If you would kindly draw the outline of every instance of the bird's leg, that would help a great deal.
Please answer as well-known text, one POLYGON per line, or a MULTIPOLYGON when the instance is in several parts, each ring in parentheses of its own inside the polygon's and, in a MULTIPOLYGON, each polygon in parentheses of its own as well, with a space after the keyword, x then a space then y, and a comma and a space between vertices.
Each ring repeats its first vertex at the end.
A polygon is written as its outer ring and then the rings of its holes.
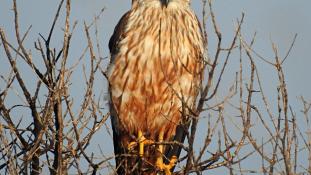
POLYGON ((138 145, 139 147, 139 156, 142 157, 144 153, 144 146, 149 144, 153 144, 154 142, 154 141, 146 139, 143 135, 142 131, 138 131, 138 141, 133 142, 129 143, 128 148, 130 150, 131 150, 138 145))
POLYGON ((175 165, 177 161, 177 157, 175 156, 172 157, 169 163, 170 164, 165 164, 163 161, 163 156, 164 148, 163 144, 161 144, 161 142, 163 142, 164 133, 163 129, 161 132, 160 130, 159 137, 158 141, 160 142, 160 144, 158 146, 158 151, 156 163, 157 168, 158 168, 162 171, 164 171, 166 175, 171 175, 171 171, 170 171, 175 165))
POLYGON ((139 156, 142 157, 144 153, 144 140, 146 140, 141 131, 138 132, 138 136, 139 150, 139 156))

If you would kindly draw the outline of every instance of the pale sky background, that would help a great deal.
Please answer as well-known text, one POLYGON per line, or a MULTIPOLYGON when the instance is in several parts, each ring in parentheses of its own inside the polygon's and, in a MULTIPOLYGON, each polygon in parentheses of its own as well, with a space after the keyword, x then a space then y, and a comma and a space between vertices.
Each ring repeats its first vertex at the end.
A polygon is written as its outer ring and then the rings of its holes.
MULTIPOLYGON (((257 32, 256 44, 254 46, 255 50, 270 61, 274 61, 274 56, 271 47, 271 40, 278 45, 280 57, 284 57, 296 33, 298 34, 296 42, 292 51, 284 65, 287 86, 289 94, 290 102, 297 114, 300 114, 301 104, 296 98, 302 95, 308 100, 311 100, 311 83, 310 79, 311 73, 311 60, 310 56, 311 48, 311 14, 310 10, 311 4, 311 0, 216 0, 214 3, 214 9, 219 27, 222 32, 225 46, 232 40, 237 18, 241 18, 241 13, 245 12, 245 18, 242 32, 247 41, 250 40, 254 32, 257 32)), ((120 18, 130 7, 130 0, 73 0, 72 5, 71 22, 78 20, 78 25, 72 39, 72 47, 70 51, 70 58, 74 63, 81 54, 86 45, 85 42, 85 35, 83 31, 83 21, 90 22, 101 9, 105 7, 103 15, 98 24, 100 41, 104 57, 109 56, 108 43, 110 37, 116 24, 120 18)), ((20 26, 22 34, 32 24, 32 28, 24 45, 35 54, 33 43, 39 37, 39 33, 47 36, 50 27, 59 2, 58 0, 18 0, 18 7, 20 15, 20 26)), ((14 36, 12 1, 8 0, 0 0, 0 25, 4 30, 10 42, 16 43, 14 36)), ((270 100, 275 100, 276 84, 277 77, 271 66, 258 59, 255 59, 264 83, 265 92, 270 100)), ((108 136, 96 135, 93 149, 97 150, 97 144, 100 144, 107 156, 112 155, 112 139, 108 136)), ((230 61, 229 66, 225 74, 224 82, 232 83, 238 64, 238 55, 233 55, 230 61)), ((73 75, 73 81, 72 96, 78 99, 83 97, 79 96, 83 91, 84 87, 78 87, 84 82, 80 75, 73 75)), ((61 28, 64 23, 62 18, 56 27, 55 38, 52 42, 52 47, 60 48, 62 43, 62 33, 61 28)), ((6 75, 8 72, 8 62, 4 54, 2 45, 0 43, 0 74, 6 75)), ((200 0, 193 0, 192 4, 193 8, 201 20, 201 14, 202 4, 200 0)), ((213 35, 209 40, 209 54, 213 55, 215 51, 216 43, 213 35)), ((101 89, 106 87, 106 83, 103 77, 97 77, 96 89, 101 89)), ((31 74, 23 73, 29 87, 34 87, 36 83, 31 81, 31 74)), ((224 169, 210 171, 211 175, 219 173, 224 174, 228 172, 224 169)), ((12 96, 7 103, 10 104, 15 103, 16 97, 12 96)), ((249 167, 252 167, 256 160, 249 160, 249 167)), ((207 24, 208 31, 213 32, 209 23, 207 24)), ((221 90, 228 90, 228 87, 223 86, 221 90)), ((3 88, 3 81, 0 81, 0 88, 3 88)), ((42 60, 34 60, 39 62, 42 60)), ((94 37, 94 30, 92 34, 94 37)))

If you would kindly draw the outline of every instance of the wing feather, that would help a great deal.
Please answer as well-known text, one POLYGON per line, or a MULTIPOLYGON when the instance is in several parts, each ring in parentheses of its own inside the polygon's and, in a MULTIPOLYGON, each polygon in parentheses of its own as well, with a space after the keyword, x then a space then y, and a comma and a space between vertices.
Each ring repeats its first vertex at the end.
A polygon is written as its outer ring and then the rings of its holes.
MULTIPOLYGON (((115 157, 116 155, 115 161, 116 159, 117 174, 124 174, 124 169, 120 166, 118 165, 122 164, 122 159, 121 155, 125 154, 126 150, 124 150, 124 146, 122 146, 120 141, 121 135, 118 117, 117 115, 118 115, 114 107, 114 105, 111 99, 110 99, 110 108, 111 122, 113 133, 113 138, 115 157)), ((125 29, 128 22, 129 11, 125 14, 124 14, 118 23, 114 30, 114 32, 109 41, 109 48, 111 57, 110 64, 113 64, 115 55, 119 52, 119 43, 124 37, 125 29)), ((110 98, 111 98, 111 94, 110 93, 110 98)), ((111 92, 110 89, 109 92, 111 92)))

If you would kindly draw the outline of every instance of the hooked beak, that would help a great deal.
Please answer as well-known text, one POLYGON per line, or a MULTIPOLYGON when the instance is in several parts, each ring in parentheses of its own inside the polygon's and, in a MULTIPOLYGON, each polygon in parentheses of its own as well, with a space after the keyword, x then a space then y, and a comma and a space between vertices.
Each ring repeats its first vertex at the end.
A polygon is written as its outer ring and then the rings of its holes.
POLYGON ((162 6, 167 7, 170 0, 161 0, 162 6))

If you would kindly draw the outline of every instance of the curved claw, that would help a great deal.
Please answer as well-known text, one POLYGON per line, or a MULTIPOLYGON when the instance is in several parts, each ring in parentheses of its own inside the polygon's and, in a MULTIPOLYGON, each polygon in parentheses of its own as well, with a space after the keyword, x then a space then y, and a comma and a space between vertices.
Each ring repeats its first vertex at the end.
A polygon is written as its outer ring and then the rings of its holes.
MULTIPOLYGON (((178 160, 176 156, 172 156, 171 160, 170 160, 169 164, 165 164, 163 161, 163 154, 164 150, 163 145, 160 144, 158 148, 159 154, 157 156, 156 166, 159 170, 164 171, 165 175, 171 175, 171 171, 170 171, 176 164, 177 160, 178 160)), ((164 133, 162 130, 159 135, 159 142, 163 142, 163 139, 164 133)))
POLYGON ((129 151, 133 151, 136 146, 137 146, 137 142, 136 141, 134 142, 130 142, 127 147, 127 148, 129 151))
POLYGON ((171 171, 170 170, 175 166, 177 161, 177 157, 175 156, 173 156, 170 161, 169 164, 165 164, 163 161, 162 157, 158 157, 156 164, 157 168, 162 171, 164 171, 165 175, 171 175, 171 171))

